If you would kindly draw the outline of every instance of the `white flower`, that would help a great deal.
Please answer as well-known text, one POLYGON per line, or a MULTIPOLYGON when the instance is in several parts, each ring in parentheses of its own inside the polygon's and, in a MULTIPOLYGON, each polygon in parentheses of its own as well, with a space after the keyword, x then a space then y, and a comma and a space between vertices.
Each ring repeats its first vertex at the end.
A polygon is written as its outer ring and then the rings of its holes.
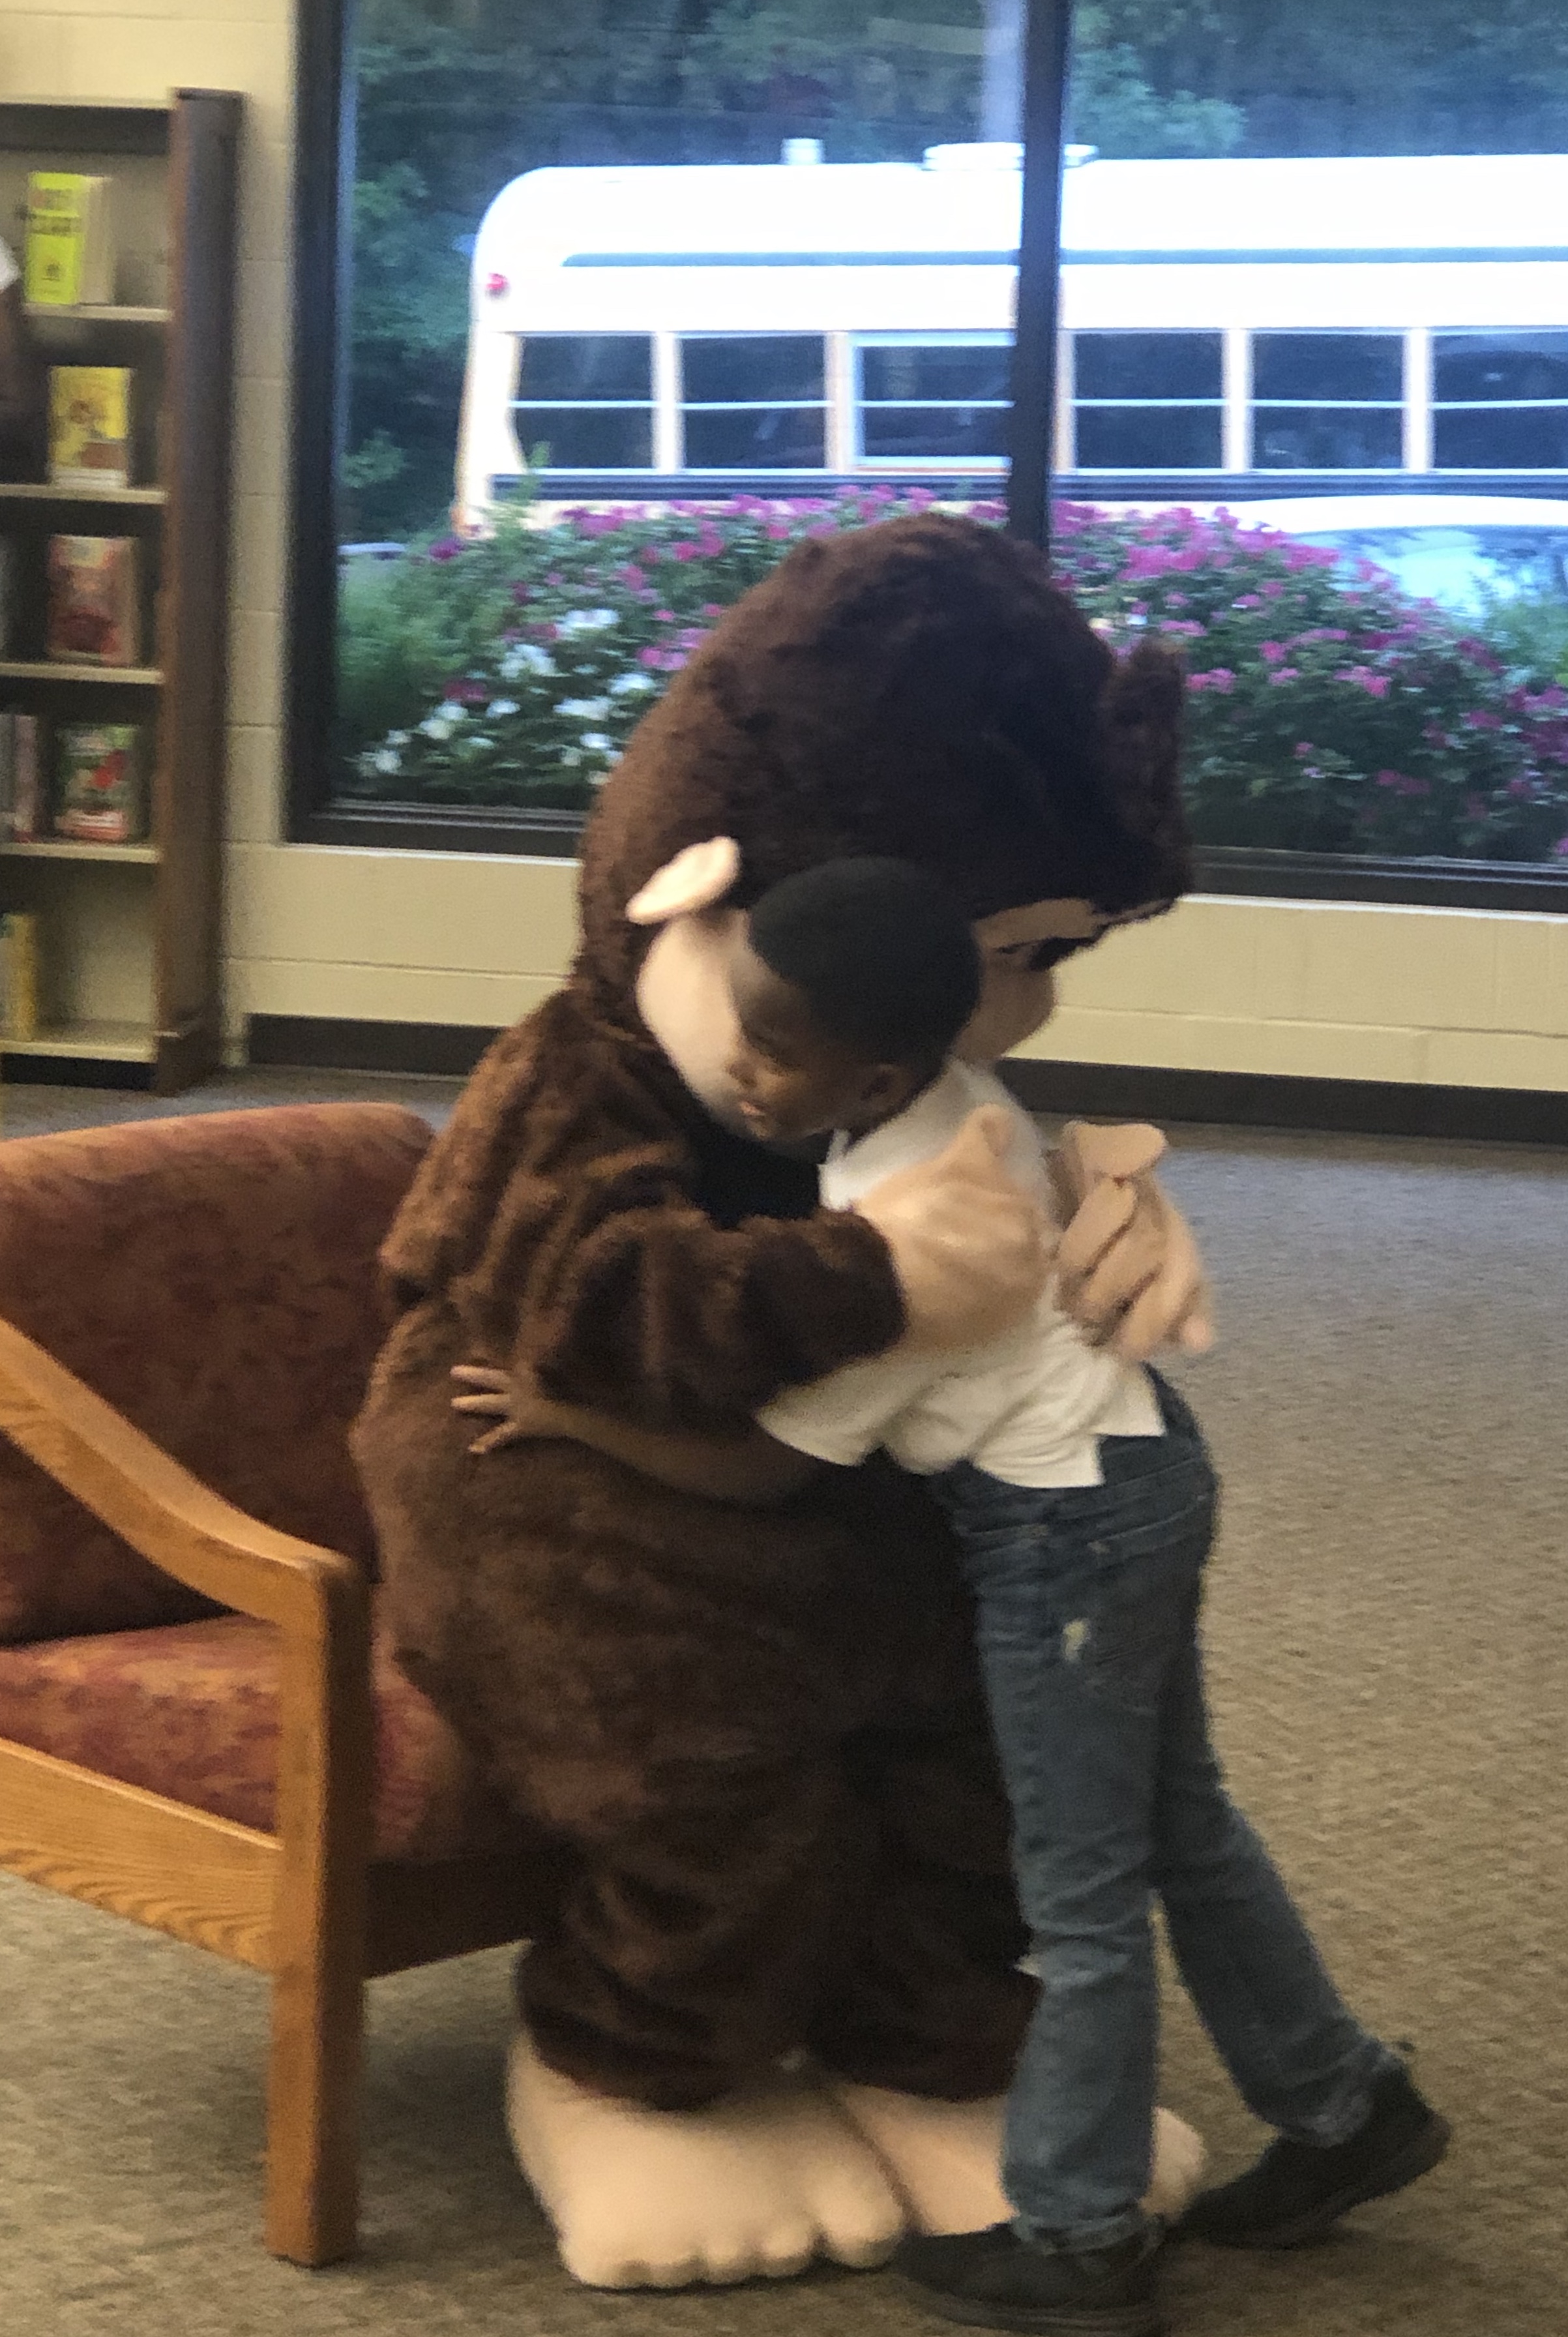
POLYGON ((609 713, 610 706, 609 697, 594 699, 574 699, 558 702, 556 712, 566 718, 592 720, 601 719, 609 713))
POLYGON ((575 749, 564 749, 559 758, 563 768, 574 768, 580 765, 583 758, 580 753, 575 749))
POLYGON ((544 649, 534 643, 521 643, 511 647, 501 660, 499 670, 503 678, 513 680, 525 673, 553 676, 558 670, 553 660, 544 649))
POLYGON ((411 734, 405 730, 394 730, 387 735, 385 745, 389 748, 402 748, 409 743, 411 734))
POLYGON ((419 727, 421 733, 433 739, 443 741, 451 738, 457 726, 466 719, 466 709, 459 702, 444 701, 419 727))
POLYGON ((638 669, 622 675, 609 685, 609 694, 613 697, 637 696, 654 691, 657 686, 651 674, 638 669))
POLYGON ((590 731, 581 734, 580 744, 583 749, 602 755, 613 750, 613 741, 606 733, 596 731, 590 731))
POLYGON ((565 635, 600 631, 616 626, 619 621, 618 612, 614 609, 598 608, 569 611, 558 621, 559 632, 565 635))
POLYGON ((491 701, 487 709, 487 714, 491 717, 499 719, 517 713, 520 709, 518 702, 508 698, 499 698, 491 701))
POLYGON ((395 749, 388 744, 376 752, 372 758, 372 768, 376 773, 385 776, 396 774, 401 768, 401 756, 395 749))

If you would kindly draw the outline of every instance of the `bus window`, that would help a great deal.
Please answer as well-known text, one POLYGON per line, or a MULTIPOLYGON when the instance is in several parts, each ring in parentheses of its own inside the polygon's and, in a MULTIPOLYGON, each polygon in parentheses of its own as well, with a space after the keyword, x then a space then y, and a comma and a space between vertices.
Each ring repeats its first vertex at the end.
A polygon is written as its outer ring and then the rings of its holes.
POLYGON ((1434 461, 1437 468, 1527 469, 1568 467, 1568 332, 1441 334, 1434 337, 1434 461))
POLYGON ((1252 337, 1252 464, 1259 469, 1398 469, 1403 462, 1403 337, 1395 334, 1259 332, 1252 337))
POLYGON ((1219 469, 1222 457, 1222 337, 1218 332, 1136 331, 1079 331, 1075 337, 1075 412, 1078 469, 1219 469))
POLYGON ((1006 425, 1009 396, 1010 345, 1000 337, 985 342, 860 343, 856 351, 857 453, 862 461, 999 460, 1006 456, 1006 425))
POLYGON ((648 335, 546 334, 522 337, 519 387, 512 406, 518 441, 529 458, 537 445, 546 446, 550 467, 632 469, 651 467, 653 458, 651 341, 648 335))
POLYGON ((735 335, 684 337, 680 343, 685 468, 822 468, 825 466, 825 387, 823 346, 821 335, 735 335))

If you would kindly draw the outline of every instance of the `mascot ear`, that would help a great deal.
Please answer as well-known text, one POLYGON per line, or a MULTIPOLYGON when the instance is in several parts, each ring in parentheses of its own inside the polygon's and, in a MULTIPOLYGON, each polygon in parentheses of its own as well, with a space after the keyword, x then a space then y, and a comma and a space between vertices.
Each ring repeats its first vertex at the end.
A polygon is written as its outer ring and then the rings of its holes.
POLYGON ((661 924, 681 915, 691 914, 714 905, 732 889, 740 874, 741 857, 738 844, 729 836, 716 836, 686 848, 657 871, 628 903, 625 914, 629 922, 638 925, 661 924))

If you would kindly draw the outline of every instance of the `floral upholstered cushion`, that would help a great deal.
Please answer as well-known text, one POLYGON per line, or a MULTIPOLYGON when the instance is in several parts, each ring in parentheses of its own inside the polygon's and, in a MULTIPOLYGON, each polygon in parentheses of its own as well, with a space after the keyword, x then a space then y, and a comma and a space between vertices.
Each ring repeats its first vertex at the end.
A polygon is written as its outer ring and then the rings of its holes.
MULTIPOLYGON (((273 1626, 230 1615, 190 1623, 0 1648, 0 1736, 265 1832, 274 1826, 279 1635, 273 1626)), ((451 1732, 424 1697, 404 1678, 378 1641, 375 1663, 375 1716, 374 1858, 388 1861, 418 1861, 531 1847, 498 1797, 482 1785, 451 1732)))
MULTIPOLYGON (((431 1136, 414 1113, 380 1104, 317 1104, 157 1120, 0 1142, 0 1311, 210 1487, 269 1525, 374 1564, 373 1540, 346 1438, 385 1329, 375 1260, 378 1246, 431 1136)), ((213 1612, 209 1603, 149 1566, 0 1436, 0 1643, 121 1632, 213 1612)))

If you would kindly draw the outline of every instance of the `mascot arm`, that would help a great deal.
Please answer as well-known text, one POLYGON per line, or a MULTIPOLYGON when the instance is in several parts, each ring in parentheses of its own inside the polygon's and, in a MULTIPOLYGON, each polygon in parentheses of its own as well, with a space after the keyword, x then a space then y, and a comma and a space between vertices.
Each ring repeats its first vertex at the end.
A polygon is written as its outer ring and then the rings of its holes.
POLYGON ((1058 1208, 1066 1225, 1057 1260, 1057 1302, 1097 1340, 1113 1346, 1127 1359, 1140 1362, 1172 1342, 1191 1353, 1205 1353, 1213 1344, 1213 1312, 1203 1263, 1190 1229, 1151 1174, 1166 1144, 1159 1131, 1144 1125, 1102 1127, 1070 1121, 1049 1161, 1058 1208))
POLYGON ((654 1201, 640 1177, 641 1204, 598 1212, 580 1192, 563 1209, 567 1223, 533 1275, 508 1359, 530 1364, 547 1394, 668 1427, 702 1426, 754 1413, 783 1388, 823 1376, 840 1364, 891 1346, 906 1327, 903 1303, 888 1246, 873 1227, 846 1213, 822 1212, 801 1220, 750 1219, 733 1230, 718 1227, 687 1197, 673 1191, 654 1201))

